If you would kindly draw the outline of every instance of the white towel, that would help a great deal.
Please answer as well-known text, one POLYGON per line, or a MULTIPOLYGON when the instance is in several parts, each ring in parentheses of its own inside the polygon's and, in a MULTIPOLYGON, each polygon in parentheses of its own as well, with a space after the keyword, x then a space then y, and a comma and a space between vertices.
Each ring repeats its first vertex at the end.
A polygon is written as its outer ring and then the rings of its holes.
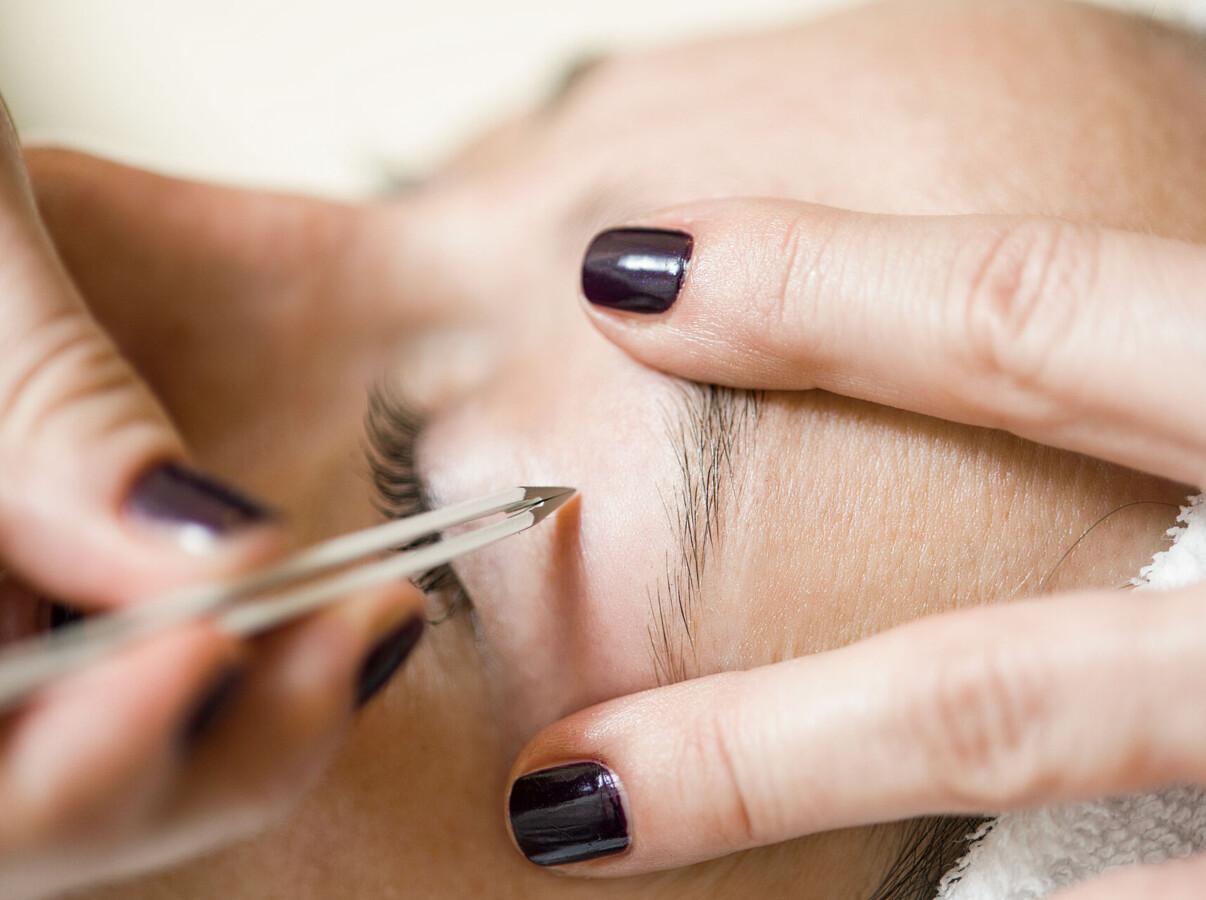
MULTIPOLYGON (((1005 813, 980 828, 968 852, 942 880, 937 900, 1036 900, 1114 866, 1138 863, 1156 863, 1187 856, 1206 847, 1206 792, 1194 785, 1140 795, 1005 813)), ((1173 589, 1206 579, 1206 495, 1198 495, 1181 509, 1180 526, 1169 531, 1175 542, 1143 569, 1135 582, 1137 589, 1173 589)))

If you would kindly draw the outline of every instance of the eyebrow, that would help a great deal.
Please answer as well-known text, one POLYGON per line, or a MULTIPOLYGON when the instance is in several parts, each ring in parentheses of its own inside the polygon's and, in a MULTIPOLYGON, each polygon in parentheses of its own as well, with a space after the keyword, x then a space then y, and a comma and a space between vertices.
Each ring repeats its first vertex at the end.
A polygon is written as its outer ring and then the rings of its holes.
MULTIPOLYGON (((722 535, 725 511, 730 508, 735 461, 753 440, 762 407, 763 394, 689 382, 674 382, 679 390, 663 409, 667 438, 675 457, 677 477, 669 494, 660 496, 673 536, 666 548, 663 579, 646 587, 651 616, 647 630, 655 678, 660 685, 683 681, 695 675, 695 640, 707 563, 722 535)), ((432 508, 416 464, 415 453, 425 418, 402 392, 379 382, 371 389, 365 417, 366 457, 381 513, 393 519, 432 508)), ((420 587, 454 594, 440 622, 470 601, 450 565, 424 576, 420 587)))
POLYGON ((679 396, 666 411, 667 436, 677 459, 678 479, 670 498, 662 497, 663 507, 676 538, 666 550, 664 579, 646 589, 652 616, 647 631, 657 683, 673 683, 693 676, 697 628, 707 564, 721 537, 733 484, 734 460, 753 440, 762 405, 761 393, 683 382, 679 396))

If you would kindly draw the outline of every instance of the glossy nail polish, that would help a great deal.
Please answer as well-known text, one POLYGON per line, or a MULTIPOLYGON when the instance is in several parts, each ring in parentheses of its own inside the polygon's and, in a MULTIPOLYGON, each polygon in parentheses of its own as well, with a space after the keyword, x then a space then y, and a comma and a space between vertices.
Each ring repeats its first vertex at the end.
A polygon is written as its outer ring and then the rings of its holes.
POLYGON ((248 527, 265 524, 276 518, 268 509, 248 497, 208 476, 174 462, 167 462, 150 469, 133 487, 126 503, 128 513, 151 524, 173 531, 184 548, 202 553, 216 540, 248 527))
POLYGON ((385 637, 371 650, 362 663, 356 685, 355 705, 359 709, 369 702, 390 680, 403 664, 419 640, 424 630, 424 620, 419 616, 415 616, 385 637))
POLYGON ((534 772, 517 779, 511 789, 509 809, 512 830, 519 848, 530 861, 540 866, 551 866, 583 861, 616 854, 625 850, 629 843, 627 820, 623 807, 616 777, 612 771, 599 763, 587 762, 566 765, 534 772))
POLYGON ((653 314, 665 312, 673 305, 682 286, 692 251, 692 237, 684 232, 654 229, 630 228, 605 231, 596 236, 587 250, 582 267, 582 289, 588 301, 595 305, 634 313, 653 314))
POLYGON ((180 729, 178 743, 184 753, 194 748, 205 736, 223 713, 230 705, 242 686, 244 678, 243 671, 234 665, 223 670, 214 680, 210 688, 200 698, 184 721, 180 729))

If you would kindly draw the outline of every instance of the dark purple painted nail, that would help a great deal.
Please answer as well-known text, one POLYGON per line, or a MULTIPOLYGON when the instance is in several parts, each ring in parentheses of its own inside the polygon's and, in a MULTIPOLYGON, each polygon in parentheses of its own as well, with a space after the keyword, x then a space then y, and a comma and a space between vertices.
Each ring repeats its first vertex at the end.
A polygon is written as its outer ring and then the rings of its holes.
POLYGON ((620 853, 629 846, 628 826, 619 791, 618 780, 611 770, 595 761, 565 765, 533 772, 516 780, 511 789, 509 804, 511 827, 519 848, 530 861, 540 866, 551 866, 583 861, 620 853))
POLYGON ((651 314, 665 312, 673 305, 681 288, 692 252, 693 241, 691 236, 683 232, 653 229, 630 228, 605 231, 596 236, 587 250, 582 267, 582 288, 587 299, 595 305, 629 312, 651 314))
POLYGON ((424 622, 421 616, 415 616, 382 639, 365 658, 361 666, 356 687, 355 704, 357 708, 363 707, 383 688, 400 668, 416 645, 424 630, 424 622))
POLYGON ((126 503, 129 513, 153 524, 166 527, 176 531, 182 544, 191 549, 203 549, 206 542, 229 535, 242 529, 271 522, 277 517, 259 503, 208 476, 174 462, 167 462, 150 469, 134 486, 126 503))
POLYGON ((244 679, 243 671, 238 667, 232 665, 224 670, 216 677, 211 686, 201 697, 184 720, 179 732, 178 744, 182 753, 187 753, 199 744, 222 714, 230 705, 242 686, 244 679))

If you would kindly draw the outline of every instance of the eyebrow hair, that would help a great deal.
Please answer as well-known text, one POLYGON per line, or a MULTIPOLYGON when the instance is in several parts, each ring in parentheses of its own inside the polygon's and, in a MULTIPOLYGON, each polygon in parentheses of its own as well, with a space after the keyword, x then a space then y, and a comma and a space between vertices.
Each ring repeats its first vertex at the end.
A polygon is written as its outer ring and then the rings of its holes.
POLYGON ((648 630, 655 676, 660 685, 692 678, 695 664, 695 644, 705 568, 721 536, 734 473, 734 459, 753 441, 762 406, 762 393, 683 382, 679 396, 665 414, 667 435, 675 454, 679 478, 669 498, 662 496, 663 509, 676 538, 666 550, 664 579, 646 589, 652 617, 648 630))
MULTIPOLYGON (((900 837, 894 861, 868 900, 932 900, 937 894, 944 876, 953 871, 958 862, 985 833, 983 826, 991 820, 982 816, 937 816, 916 819, 909 821, 900 837)), ((884 826, 872 826, 878 830, 884 826)))
MULTIPOLYGON (((700 674, 693 671, 696 627, 706 564, 723 533, 724 516, 741 484, 734 485, 734 460, 752 444, 762 409, 763 394, 684 382, 680 396, 666 412, 667 434, 677 458, 679 479, 668 502, 663 496, 664 509, 676 534, 680 555, 674 560, 667 550, 665 580, 648 590, 653 617, 648 632, 658 684, 683 681, 700 674)), ((890 865, 868 900, 929 900, 936 895, 940 881, 982 833, 979 827, 989 820, 978 815, 920 818, 907 823, 890 865)))

